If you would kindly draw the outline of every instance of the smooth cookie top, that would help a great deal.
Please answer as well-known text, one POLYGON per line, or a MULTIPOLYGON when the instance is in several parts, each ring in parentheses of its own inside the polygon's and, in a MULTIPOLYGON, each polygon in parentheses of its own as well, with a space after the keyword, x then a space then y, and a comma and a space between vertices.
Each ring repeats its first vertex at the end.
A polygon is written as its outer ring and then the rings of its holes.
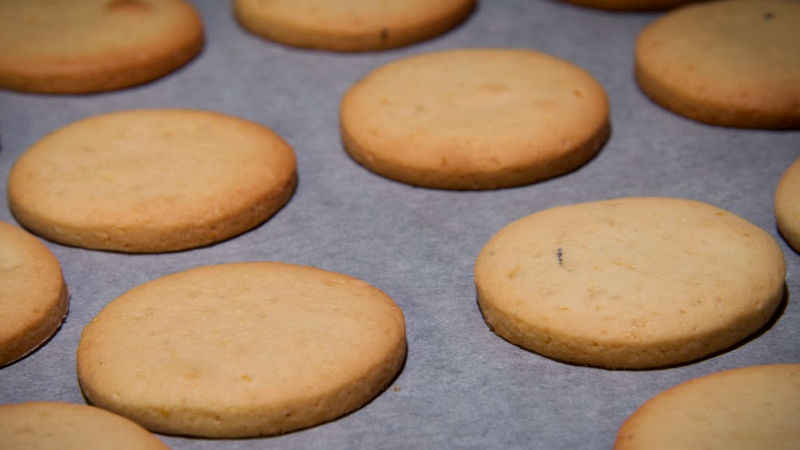
POLYGON ((775 364, 770 365, 745 367, 718 372, 684 382, 655 396, 644 404, 621 426, 616 439, 615 450, 722 449, 752 449, 791 450, 800 447, 800 376, 800 364, 775 364))
POLYGON ((356 83, 341 100, 340 115, 342 138, 347 151, 358 163, 383 176, 413 185, 447 189, 489 189, 527 184, 572 171, 598 152, 609 134, 609 104, 604 90, 588 72, 568 62, 540 52, 514 49, 460 49, 420 54, 395 61, 378 68, 356 83))
POLYGON ((58 242, 81 247, 129 252, 159 252, 186 249, 221 241, 250 229, 263 222, 288 201, 296 185, 295 158, 291 147, 270 129, 253 122, 209 111, 185 110, 131 110, 91 117, 71 124, 44 137, 19 157, 9 174, 8 193, 11 210, 20 222, 39 235, 58 242))
POLYGON ((128 417, 156 432, 211 437, 241 437, 278 434, 332 420, 366 404, 390 383, 402 366, 405 355, 405 326, 402 312, 387 295, 367 283, 347 276, 309 267, 278 263, 240 263, 216 266, 206 266, 171 275, 143 284, 109 303, 83 330, 77 353, 78 378, 84 393, 95 404, 128 417))
POLYGON ((157 437, 132 421, 92 406, 58 402, 28 402, 24 403, 0 405, 0 447, 6 449, 46 450, 51 449, 76 450, 164 450, 169 449, 157 437))
POLYGON ((727 348, 759 329, 774 314, 783 297, 785 270, 783 255, 775 240, 762 229, 729 212, 701 202, 668 198, 624 198, 556 207, 524 217, 503 228, 483 247, 476 261, 475 278, 480 307, 490 328, 506 340, 541 354, 566 362, 610 368, 650 368, 688 362, 727 348))
POLYGON ((387 49, 403 46, 434 37, 452 28, 464 20, 473 11, 475 0, 386 0, 382 1, 364 0, 234 0, 234 11, 236 18, 246 29, 265 38, 293 46, 339 51, 362 51, 387 49))
POLYGON ((114 90, 146 82, 162 76, 185 64, 202 50, 204 36, 203 25, 200 17, 193 7, 183 0, 5 0, 0 3, 0 87, 24 91, 46 93, 83 93, 114 90))
POLYGON ((800 23, 800 3, 788 0, 729 0, 696 3, 673 10, 648 25, 639 35, 636 46, 636 77, 644 93, 662 106, 684 116, 713 125, 753 128, 800 128, 800 52, 798 46, 800 23))
POLYGON ((800 252, 800 157, 785 171, 780 180, 775 193, 774 205, 777 223, 779 229, 782 235, 786 240, 796 251, 800 252))
POLYGON ((38 347, 57 331, 68 310, 68 292, 59 262, 49 249, 34 236, 15 226, 4 222, 0 222, 0 366, 16 361, 38 347))

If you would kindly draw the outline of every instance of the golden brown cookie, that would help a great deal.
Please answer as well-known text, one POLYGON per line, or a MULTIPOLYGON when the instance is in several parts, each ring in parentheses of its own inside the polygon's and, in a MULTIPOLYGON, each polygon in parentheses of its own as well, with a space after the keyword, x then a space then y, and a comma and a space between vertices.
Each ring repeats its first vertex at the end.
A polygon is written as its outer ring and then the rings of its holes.
POLYGON ((697 3, 672 10, 647 26, 637 38, 635 72, 641 90, 655 102, 676 113, 708 124, 734 127, 775 129, 800 127, 800 53, 798 47, 800 24, 800 3, 788 0, 727 0, 697 3))
POLYGON ((540 211, 511 223, 494 235, 479 253, 474 271, 479 304, 485 319, 493 331, 510 342, 546 356, 571 363, 610 368, 643 369, 688 362, 726 349, 755 332, 772 317, 783 297, 786 268, 780 247, 768 233, 738 216, 705 203, 683 199, 646 197, 617 199, 555 207, 540 211))
POLYGON ((32 450, 36 449, 89 450, 165 450, 169 448, 150 432, 130 420, 95 407, 61 402, 29 402, 24 403, 0 405, 0 449, 32 450))
POLYGON ((182 0, 5 0, 0 3, 0 87, 23 91, 45 93, 84 93, 113 90, 147 82, 160 77, 184 65, 202 50, 204 36, 203 25, 200 16, 190 4, 182 0))
POLYGON ((749 449, 792 450, 800 447, 800 364, 776 364, 746 367, 718 372, 684 382, 651 398, 627 419, 618 432, 615 450, 659 450, 724 449, 728 450, 749 449))
POLYGON ((775 193, 774 203, 777 225, 781 234, 785 239, 796 251, 800 252, 800 157, 785 171, 780 180, 775 193))
POLYGON ((609 104, 604 90, 588 72, 566 61, 532 50, 504 49, 460 49, 421 54, 395 61, 378 68, 352 86, 342 99, 340 110, 341 133, 345 148, 352 158, 370 170, 386 177, 413 185, 447 189, 491 189, 527 184, 566 173, 583 164, 597 153, 609 135, 609 104))
POLYGON ((63 278, 60 264, 50 250, 34 236, 15 226, 0 221, 0 366, 16 361, 41 345, 57 331, 68 311, 68 290, 63 278))
POLYGON ((378 2, 370 0, 234 0, 234 15, 243 27, 262 37, 292 46, 339 51, 363 51, 388 49, 407 45, 439 35, 461 23, 474 10, 475 0, 391 0, 378 2))
POLYGON ((213 437, 243 437, 283 433, 332 420, 365 405, 388 385, 403 365, 406 349, 404 317, 397 305, 380 290, 349 276, 303 266, 266 262, 206 266, 160 278, 135 288, 108 304, 84 329, 77 353, 78 377, 84 393, 92 403, 131 418, 151 430, 164 433, 213 437))
POLYGON ((131 110, 96 116, 73 123, 44 137, 25 152, 12 167, 8 182, 9 206, 21 224, 48 239, 73 246, 129 252, 164 252, 202 246, 235 236, 264 222, 289 200, 296 184, 295 157, 291 147, 270 129, 252 122, 214 112, 193 110, 131 110))

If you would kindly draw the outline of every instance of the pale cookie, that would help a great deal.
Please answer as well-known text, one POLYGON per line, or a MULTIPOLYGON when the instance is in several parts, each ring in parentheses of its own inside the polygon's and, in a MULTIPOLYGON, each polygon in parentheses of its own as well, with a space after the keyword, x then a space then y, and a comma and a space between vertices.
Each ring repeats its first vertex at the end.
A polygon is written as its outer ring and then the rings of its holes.
POLYGON ((386 177, 413 185, 447 189, 489 189, 528 184, 574 170, 596 154, 609 135, 609 104, 604 90, 588 72, 566 61, 532 50, 504 49, 462 49, 421 54, 396 61, 380 67, 355 84, 342 99, 340 111, 341 132, 344 146, 353 159, 370 170, 386 177))
POLYGON ((204 38, 203 24, 196 10, 187 2, 179 0, 4 0, 0 4, 0 87, 22 91, 46 93, 84 93, 113 90, 147 82, 162 76, 184 65, 201 51, 204 38))
POLYGON ((406 349, 404 315, 390 297, 365 282, 344 275, 304 266, 265 262, 206 266, 160 278, 131 290, 107 305, 84 329, 77 352, 78 377, 84 393, 93 404, 131 418, 152 431, 174 434, 226 438, 279 434, 329 421, 362 407, 386 388, 404 363, 406 349))
POLYGON ((692 4, 669 12, 648 25, 638 36, 635 54, 635 74, 642 91, 655 102, 676 113, 708 124, 733 127, 779 129, 800 127, 800 31, 800 3, 788 0, 728 0, 692 4))
POLYGON ((241 25, 248 30, 265 38, 291 46, 339 51, 363 51, 388 49, 407 45, 437 36, 456 26, 468 17, 475 7, 475 0, 386 0, 382 1, 360 0, 234 0, 234 14, 241 25))
POLYGON ((158 438, 139 425, 125 418, 91 406, 58 402, 28 402, 24 403, 0 405, 0 449, 48 450, 52 449, 71 450, 164 450, 169 449, 158 438))
POLYGON ((615 450, 689 450, 693 449, 756 450, 796 450, 800 445, 800 364, 774 364, 728 370, 689 380, 655 396, 642 405, 621 427, 616 438, 615 450))
POLYGON ((235 236, 264 222, 289 200, 296 184, 295 159, 292 148, 270 129, 249 121, 213 112, 192 110, 132 110, 92 117, 71 124, 44 137, 25 152, 12 167, 8 182, 9 206, 21 224, 43 237, 72 246, 128 252, 158 252, 179 250, 206 245, 235 236))
POLYGON ((576 364, 610 368, 643 369, 684 363, 726 349, 755 332, 771 318, 783 299, 785 268, 782 252, 773 238, 762 229, 729 212, 701 202, 669 198, 626 198, 562 206, 540 211, 509 224, 490 239, 476 259, 475 280, 479 304, 489 328, 508 341, 548 357, 576 364))
POLYGON ((800 252, 800 157, 785 171, 780 180, 775 193, 774 202, 774 206, 777 223, 780 233, 785 239, 796 251, 800 252))
POLYGON ((34 236, 15 226, 0 221, 0 366, 16 361, 41 345, 57 331, 68 311, 68 290, 64 281, 60 264, 50 250, 34 236))

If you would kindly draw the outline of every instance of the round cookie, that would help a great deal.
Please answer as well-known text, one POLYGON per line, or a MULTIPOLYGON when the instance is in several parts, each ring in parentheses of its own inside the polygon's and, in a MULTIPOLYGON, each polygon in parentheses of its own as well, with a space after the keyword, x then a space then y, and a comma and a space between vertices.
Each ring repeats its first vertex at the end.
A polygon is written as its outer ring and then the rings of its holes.
POLYGON ((73 123, 44 137, 25 152, 12 167, 8 182, 9 205, 13 213, 22 224, 43 237, 72 246, 128 252, 164 252, 202 246, 229 238, 257 226, 271 216, 289 200, 296 184, 295 159, 292 148, 270 129, 249 121, 209 111, 185 110, 131 110, 96 116, 73 123))
POLYGON ((118 89, 147 82, 173 71, 195 57, 203 47, 204 33, 201 18, 190 4, 182 0, 5 0, 0 3, 0 87, 22 91, 45 93, 86 93, 118 89))
POLYGON ((57 402, 28 402, 24 403, 0 405, 0 448, 9 449, 52 449, 75 450, 167 450, 167 446, 151 433, 137 424, 125 418, 91 406, 57 402))
POLYGON ((787 450, 800 448, 800 377, 800 364, 776 364, 746 367, 718 372, 682 383, 651 398, 623 423, 618 433, 615 450, 660 449, 756 449, 787 450))
POLYGON ((654 101, 669 110, 698 121, 714 125, 749 128, 784 129, 800 127, 800 52, 797 47, 800 25, 800 3, 786 0, 730 0, 699 3, 682 7, 667 13, 644 28, 637 39, 635 55, 635 74, 642 91, 654 101))
POLYGON ((325 422, 360 408, 381 392, 397 374, 404 361, 406 349, 404 317, 401 311, 388 295, 364 282, 344 275, 304 266, 265 262, 206 266, 166 276, 135 288, 108 304, 84 329, 77 352, 78 377, 84 393, 92 403, 135 420, 152 431, 174 434, 228 438, 278 434, 325 422))
POLYGON ((780 180, 775 193, 774 201, 774 205, 777 223, 778 228, 784 238, 796 251, 800 252, 800 157, 785 171, 780 180))
POLYGON ((475 0, 392 0, 376 2, 371 0, 272 0, 267 2, 256 0, 234 0, 234 15, 244 28, 262 37, 292 46, 339 51, 364 51, 388 49, 407 45, 434 37, 454 27, 466 19, 474 9, 475 0))
POLYGON ((41 345, 57 331, 68 310, 68 289, 64 281, 60 264, 50 250, 34 236, 15 226, 0 221, 0 366, 16 361, 41 345))
POLYGON ((695 360, 727 348, 755 332, 771 318, 784 296, 785 263, 780 249, 774 239, 762 229, 729 212, 701 202, 672 198, 634 197, 562 206, 540 211, 509 224, 491 238, 476 257, 475 278, 479 305, 490 328, 508 341, 548 357, 576 364, 607 368, 640 369, 667 366, 695 360))
POLYGON ((588 7, 616 11, 650 11, 670 9, 701 0, 562 0, 566 2, 588 7))
POLYGON ((609 104, 603 88, 584 70, 568 62, 536 51, 515 49, 461 49, 420 54, 393 62, 376 69, 349 89, 341 101, 340 121, 343 144, 352 158, 370 170, 391 179, 418 186, 447 189, 491 189, 528 184, 574 170, 596 154, 609 135, 609 104))

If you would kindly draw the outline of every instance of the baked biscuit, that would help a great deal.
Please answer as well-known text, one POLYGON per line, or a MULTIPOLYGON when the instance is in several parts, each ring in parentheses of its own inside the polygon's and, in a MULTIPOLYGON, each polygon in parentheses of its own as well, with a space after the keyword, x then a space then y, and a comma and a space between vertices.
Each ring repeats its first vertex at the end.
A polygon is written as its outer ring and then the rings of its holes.
POLYGON ((265 262, 206 266, 160 278, 135 288, 110 303, 84 328, 77 353, 78 378, 84 393, 92 403, 130 418, 153 431, 174 434, 228 438, 278 434, 329 421, 363 406, 385 389, 403 365, 406 348, 404 319, 401 311, 388 295, 362 281, 340 274, 303 266, 265 262))
POLYGON ((771 318, 783 299, 786 268, 781 250, 773 238, 762 229, 729 212, 701 202, 669 198, 624 198, 556 207, 538 212, 507 225, 489 240, 476 259, 475 278, 479 304, 489 328, 508 341, 548 357, 576 364, 608 368, 641 369, 673 365, 694 360, 728 348, 755 332, 771 318))
POLYGON ((800 364, 776 364, 746 367, 718 372, 684 382, 651 398, 623 423, 618 433, 615 450, 720 449, 754 449, 788 450, 800 448, 800 376, 800 364))
POLYGON ((785 171, 780 180, 775 193, 774 205, 778 229, 785 239, 796 251, 800 252, 800 157, 785 171))
POLYGON ((537 51, 513 49, 461 49, 420 54, 390 63, 375 70, 351 87, 342 100, 340 110, 341 133, 345 148, 353 159, 370 170, 391 179, 418 186, 447 189, 491 189, 527 184, 566 173, 583 164, 597 153, 609 134, 609 104, 604 90, 589 73, 570 63, 537 51))
POLYGON ((0 449, 51 449, 74 450, 165 450, 169 448, 150 432, 130 420, 95 407, 61 402, 29 402, 24 403, 0 405, 0 449))
POLYGON ((34 236, 15 226, 0 221, 0 366, 16 361, 41 345, 57 331, 68 311, 68 290, 64 281, 60 264, 50 250, 34 236))
POLYGON ((454 27, 467 18, 474 9, 475 0, 392 0, 376 2, 371 0, 234 0, 234 14, 241 25, 249 31, 268 39, 292 46, 339 51, 363 51, 388 49, 407 45, 439 35, 454 27))
POLYGON ((728 0, 696 3, 670 11, 647 26, 637 38, 635 57, 635 74, 642 91, 654 101, 669 110, 698 121, 714 125, 749 128, 784 129, 800 127, 800 52, 798 46, 800 23, 800 3, 786 0, 728 0))
POLYGON ((0 3, 0 87, 23 91, 45 93, 84 93, 113 90, 147 82, 171 72, 194 58, 202 50, 204 34, 201 18, 191 5, 182 0, 5 0, 0 3))
POLYGON ((249 121, 213 112, 192 110, 132 110, 96 116, 73 123, 44 137, 20 156, 10 171, 8 183, 9 204, 13 213, 23 225, 45 238, 73 246, 128 252, 164 252, 202 246, 229 238, 259 225, 285 204, 292 195, 296 182, 294 153, 290 146, 270 129, 249 121))

